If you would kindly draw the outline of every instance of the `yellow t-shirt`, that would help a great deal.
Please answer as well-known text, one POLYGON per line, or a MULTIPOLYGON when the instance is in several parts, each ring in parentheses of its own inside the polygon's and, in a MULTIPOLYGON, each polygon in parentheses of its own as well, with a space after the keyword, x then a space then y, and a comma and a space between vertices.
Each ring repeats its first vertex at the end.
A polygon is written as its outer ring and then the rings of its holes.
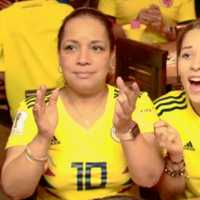
MULTIPOLYGON (((196 17, 195 13, 194 0, 168 0, 170 1, 162 0, 99 0, 99 2, 98 9, 107 14, 116 17, 118 23, 122 25, 128 24, 138 16, 138 14, 142 9, 147 8, 152 4, 158 5, 160 9, 164 17, 165 18, 163 19, 169 23, 184 22, 183 21, 195 19, 196 17)), ((166 39, 159 35, 146 30, 144 31, 143 25, 142 27, 141 25, 139 29, 135 28, 133 31, 138 32, 142 31, 144 33, 141 36, 140 40, 147 43, 157 43, 166 42, 166 39)), ((134 38, 129 38, 132 39, 136 39, 134 38)), ((130 35, 132 34, 128 34, 128 36, 130 35)))
POLYGON ((57 33, 64 17, 70 13, 73 9, 71 6, 59 3, 55 0, 29 0, 27 1, 22 1, 14 3, 9 7, 1 11, 0 12, 0 71, 5 71, 5 82, 6 92, 11 112, 13 119, 19 105, 19 104, 25 97, 27 90, 36 90, 41 84, 45 84, 49 88, 53 88, 60 84, 61 76, 59 72, 59 68, 57 52, 57 33))
POLYGON ((173 91, 159 98, 154 103, 157 112, 160 119, 164 120, 173 126, 179 133, 181 137, 184 147, 184 156, 186 164, 186 173, 187 171, 186 178, 187 188, 185 194, 187 198, 196 197, 200 197, 200 172, 199 168, 200 162, 200 134, 200 117, 196 114, 192 108, 190 103, 188 100, 187 96, 184 91, 173 91))
MULTIPOLYGON (((113 135, 112 130, 112 122, 116 99, 118 94, 117 90, 110 86, 105 110, 104 114, 103 114, 90 129, 86 129, 77 124, 70 115, 66 111, 60 98, 59 98, 57 103, 59 123, 56 129, 55 135, 50 146, 48 154, 51 158, 52 162, 49 163, 49 168, 44 175, 37 195, 40 200, 46 199, 51 200, 56 200, 58 197, 64 200, 73 200, 77 199, 86 200, 120 194, 125 194, 134 196, 138 196, 138 189, 134 183, 133 183, 127 170, 127 164, 120 144, 113 135)), ((12 131, 7 144, 7 148, 12 146, 21 145, 25 145, 30 142, 37 132, 35 124, 33 120, 32 109, 31 109, 34 104, 34 98, 30 98, 22 103, 13 125, 12 131)), ((153 105, 146 92, 144 93, 138 98, 136 109, 133 114, 133 119, 137 121, 142 132, 153 132, 153 123, 158 119, 153 109, 153 105)))

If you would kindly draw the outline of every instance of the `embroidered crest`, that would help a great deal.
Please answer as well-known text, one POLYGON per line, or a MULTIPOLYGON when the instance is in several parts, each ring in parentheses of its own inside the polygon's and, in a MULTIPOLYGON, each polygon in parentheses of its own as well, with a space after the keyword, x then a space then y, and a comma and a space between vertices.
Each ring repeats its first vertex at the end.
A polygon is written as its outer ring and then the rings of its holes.
POLYGON ((15 120, 14 120, 11 133, 14 134, 21 134, 23 132, 25 121, 27 117, 27 112, 18 112, 16 115, 15 120))
POLYGON ((161 2, 162 6, 170 8, 168 7, 171 7, 173 4, 173 0, 161 0, 161 2))

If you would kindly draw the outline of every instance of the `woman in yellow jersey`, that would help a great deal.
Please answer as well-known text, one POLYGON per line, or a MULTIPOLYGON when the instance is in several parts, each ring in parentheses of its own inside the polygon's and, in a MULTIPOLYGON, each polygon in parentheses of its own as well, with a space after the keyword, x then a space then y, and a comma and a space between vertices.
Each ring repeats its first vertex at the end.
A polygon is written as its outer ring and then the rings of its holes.
POLYGON ((58 44, 59 60, 65 83, 63 88, 57 89, 50 94, 46 94, 46 89, 44 85, 38 89, 36 97, 30 97, 23 101, 16 116, 7 145, 7 156, 2 171, 2 185, 6 193, 13 198, 22 199, 32 195, 37 187, 36 198, 40 200, 76 200, 86 200, 116 195, 138 196, 137 185, 150 187, 157 183, 163 170, 163 163, 154 145, 148 143, 140 132, 153 132, 153 123, 158 119, 153 110, 153 105, 147 94, 139 91, 138 85, 134 82, 128 87, 120 77, 116 78, 118 89, 106 84, 107 75, 112 70, 115 48, 115 40, 113 35, 111 22, 103 14, 96 10, 88 8, 82 8, 76 10, 65 18, 58 35, 58 44))
MULTIPOLYGON (((174 141, 175 149, 171 153, 179 151, 179 158, 175 158, 174 161, 167 159, 166 163, 167 165, 164 173, 160 182, 160 193, 164 199, 175 199, 175 195, 182 194, 180 199, 200 199, 200 172, 199 168, 200 148, 200 97, 200 36, 199 38, 200 30, 200 20, 199 20, 189 25, 182 33, 177 43, 178 72, 184 89, 180 90, 172 91, 157 99, 154 103, 159 117, 175 128, 179 132, 181 140, 177 136, 174 141), (185 174, 184 171, 184 164, 183 159, 181 156, 181 149, 185 162, 185 174), (184 147, 181 148, 181 141, 184 147)), ((162 131, 167 138, 166 126, 162 131)), ((169 133, 169 138, 171 137, 169 133)))
POLYGON ((98 9, 109 15, 116 17, 117 23, 123 25, 125 31, 130 39, 138 40, 149 43, 160 43, 175 40, 176 38, 176 34, 175 27, 177 23, 189 20, 192 20, 196 18, 195 13, 195 7, 194 0, 133 0, 99 0, 99 4, 98 9))

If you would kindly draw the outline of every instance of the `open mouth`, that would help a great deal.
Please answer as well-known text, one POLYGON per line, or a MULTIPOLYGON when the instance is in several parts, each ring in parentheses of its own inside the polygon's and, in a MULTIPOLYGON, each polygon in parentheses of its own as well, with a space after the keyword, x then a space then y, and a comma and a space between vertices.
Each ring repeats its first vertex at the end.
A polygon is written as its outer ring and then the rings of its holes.
POLYGON ((191 77, 193 78, 189 78, 190 88, 193 90, 191 91, 200 92, 200 77, 191 77))

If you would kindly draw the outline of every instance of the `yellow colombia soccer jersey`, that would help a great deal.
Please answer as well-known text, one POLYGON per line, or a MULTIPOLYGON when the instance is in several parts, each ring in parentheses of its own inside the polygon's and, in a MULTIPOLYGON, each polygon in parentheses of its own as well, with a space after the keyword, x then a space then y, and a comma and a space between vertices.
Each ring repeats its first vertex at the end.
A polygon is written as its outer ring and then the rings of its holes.
MULTIPOLYGON (((195 14, 194 1, 195 0, 99 0, 99 2, 98 9, 105 13, 116 17, 117 21, 121 24, 128 24, 133 20, 137 18, 138 14, 142 9, 147 8, 151 5, 153 4, 158 5, 164 17, 164 19, 167 23, 182 22, 187 20, 191 20, 196 18, 195 14)), ((141 41, 149 43, 153 43, 166 42, 166 39, 157 34, 145 30, 141 38, 141 41)), ((140 26, 140 29, 143 29, 143 26, 140 26)), ((135 29, 134 31, 140 31, 135 29)), ((133 39, 135 38, 131 38, 129 39, 133 39)))
POLYGON ((156 100, 154 103, 158 114, 161 119, 166 121, 174 127, 179 133, 183 142, 184 148, 184 155, 186 163, 186 169, 187 175, 186 179, 187 183, 186 196, 187 198, 192 197, 200 197, 200 141, 200 117, 196 114, 192 108, 184 91, 172 91, 156 100))
MULTIPOLYGON (((86 129, 77 124, 66 111, 62 103, 60 98, 58 98, 57 106, 58 108, 59 121, 54 138, 51 143, 48 154, 51 158, 52 162, 49 163, 49 167, 44 175, 37 195, 39 200, 55 200, 59 199, 68 200, 86 200, 120 194, 127 194, 137 196, 138 190, 136 186, 131 180, 127 170, 127 166, 120 143, 116 139, 112 133, 112 121, 116 99, 118 91, 111 86, 109 86, 109 91, 106 105, 105 112, 90 129, 86 129)), ((7 144, 7 148, 12 146, 21 145, 25 145, 30 142, 37 132, 36 127, 34 124, 32 113, 32 109, 34 102, 34 98, 29 98, 22 103, 13 125, 12 131, 7 144)), ((146 93, 144 93, 138 98, 137 107, 133 115, 134 120, 137 121, 142 132, 153 132, 153 123, 158 120, 153 108, 153 104, 146 93)))
POLYGON ((36 90, 41 84, 45 84, 49 89, 59 85, 59 80, 61 76, 59 72, 59 68, 57 52, 57 33, 64 17, 68 15, 73 9, 71 6, 65 4, 59 3, 55 0, 26 0, 13 3, 10 7, 0 11, 0 71, 5 71, 5 80, 6 92, 12 117, 15 115, 20 102, 24 99, 29 90, 36 90))

